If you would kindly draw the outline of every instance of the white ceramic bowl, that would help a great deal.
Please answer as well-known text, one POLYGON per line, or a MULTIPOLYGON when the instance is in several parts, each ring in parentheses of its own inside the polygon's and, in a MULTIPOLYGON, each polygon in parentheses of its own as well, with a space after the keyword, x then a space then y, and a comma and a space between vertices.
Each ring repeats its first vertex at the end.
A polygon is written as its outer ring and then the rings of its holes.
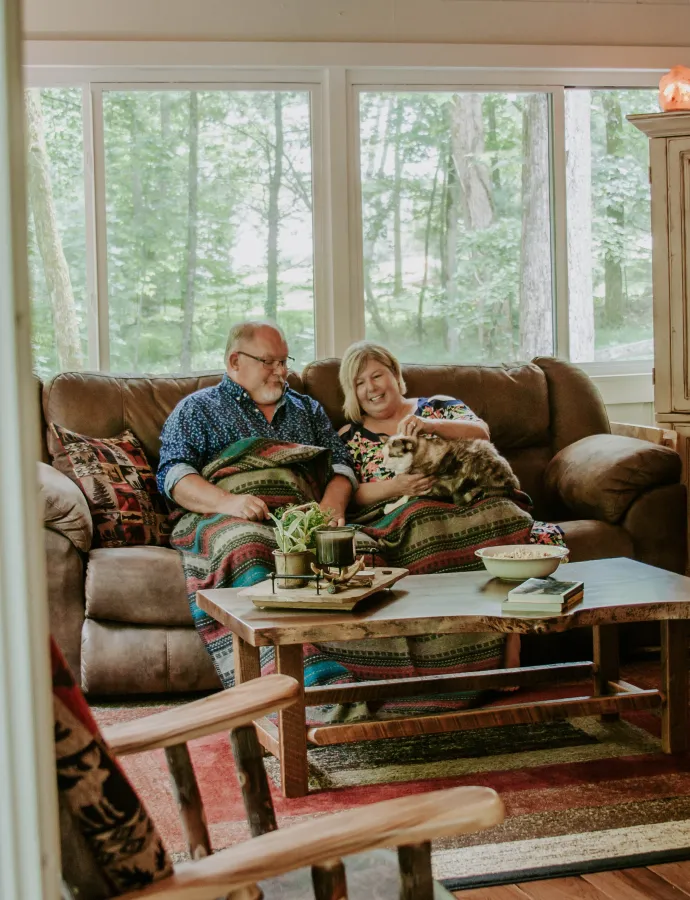
POLYGON ((545 577, 555 572, 563 560, 567 558, 568 552, 567 548, 547 545, 526 545, 506 545, 484 548, 475 551, 475 555, 480 558, 489 573, 505 581, 522 581, 534 577, 545 577), (504 554, 527 550, 536 555, 532 558, 522 559, 513 559, 499 558, 504 554))

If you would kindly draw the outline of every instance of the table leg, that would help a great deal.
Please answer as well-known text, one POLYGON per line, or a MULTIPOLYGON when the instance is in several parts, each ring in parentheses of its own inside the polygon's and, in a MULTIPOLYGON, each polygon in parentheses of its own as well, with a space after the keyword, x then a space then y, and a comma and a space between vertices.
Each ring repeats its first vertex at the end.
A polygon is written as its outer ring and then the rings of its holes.
POLYGON ((281 775, 283 795, 288 798, 304 796, 308 793, 308 772, 306 726, 306 713, 304 693, 304 674, 303 651, 301 644, 277 645, 275 649, 276 669, 278 673, 288 675, 296 679, 301 687, 301 700, 279 712, 279 734, 281 775))
POLYGON ((235 680, 236 684, 241 684, 261 676, 259 648, 252 645, 245 641, 237 635, 233 635, 233 641, 235 676, 235 680))
MULTIPOLYGON (((619 681, 619 651, 617 626, 612 624, 593 627, 593 661, 595 665, 594 680, 594 689, 595 695, 600 696, 610 693, 608 685, 609 681, 619 681)), ((616 721, 619 717, 619 713, 607 713, 600 717, 601 721, 616 721)))
POLYGON ((688 747, 688 622, 684 620, 661 621, 661 660, 662 690, 664 697, 662 708, 662 750, 666 753, 686 752, 688 747))

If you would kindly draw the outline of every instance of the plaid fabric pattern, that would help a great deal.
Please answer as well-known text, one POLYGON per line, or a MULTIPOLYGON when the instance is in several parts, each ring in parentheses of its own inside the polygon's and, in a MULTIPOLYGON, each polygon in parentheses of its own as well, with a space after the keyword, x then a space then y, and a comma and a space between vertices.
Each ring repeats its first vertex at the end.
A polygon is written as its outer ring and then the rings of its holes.
POLYGON ((86 497, 94 523, 94 546, 111 547, 146 545, 168 545, 171 527, 164 501, 158 492, 155 477, 140 443, 130 430, 113 438, 101 439, 80 435, 54 423, 50 428, 61 452, 54 453, 54 465, 78 485, 86 497))

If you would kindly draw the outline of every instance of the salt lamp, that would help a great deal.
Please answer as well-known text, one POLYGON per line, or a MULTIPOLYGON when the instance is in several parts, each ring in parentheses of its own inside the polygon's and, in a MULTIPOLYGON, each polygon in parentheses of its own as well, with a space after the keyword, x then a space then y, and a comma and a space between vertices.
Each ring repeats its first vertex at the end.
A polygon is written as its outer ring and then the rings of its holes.
POLYGON ((659 83, 659 102, 661 109, 665 112, 669 111, 690 110, 690 67, 679 65, 673 67, 661 79, 659 83))

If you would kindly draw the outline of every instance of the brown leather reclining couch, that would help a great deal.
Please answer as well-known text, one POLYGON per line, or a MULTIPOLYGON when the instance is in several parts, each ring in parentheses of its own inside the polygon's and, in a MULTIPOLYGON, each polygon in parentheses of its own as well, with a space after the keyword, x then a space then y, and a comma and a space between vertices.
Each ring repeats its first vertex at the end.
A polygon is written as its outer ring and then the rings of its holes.
MULTIPOLYGON (((525 491, 533 498, 535 518, 561 522, 573 560, 626 556, 682 573, 686 562, 686 499, 679 456, 672 450, 647 442, 611 434, 606 410, 592 381, 577 367, 551 358, 536 358, 533 363, 508 368, 406 365, 403 369, 409 396, 451 395, 462 399, 489 424, 493 441, 511 463, 525 491)), ((175 550, 157 547, 91 548, 92 524, 83 494, 66 476, 43 464, 41 481, 46 502, 45 524, 51 628, 75 672, 81 672, 81 688, 93 695, 171 692, 209 689, 219 686, 213 668, 192 625, 180 560, 175 550)), ((68 373, 59 375, 41 389, 44 419, 93 437, 112 437, 128 428, 138 436, 153 468, 157 467, 161 427, 179 400, 189 393, 218 382, 220 374, 197 377, 116 377, 100 374, 68 373)), ((343 423, 337 359, 311 363, 301 375, 290 375, 291 386, 320 400, 337 428, 343 423)))

